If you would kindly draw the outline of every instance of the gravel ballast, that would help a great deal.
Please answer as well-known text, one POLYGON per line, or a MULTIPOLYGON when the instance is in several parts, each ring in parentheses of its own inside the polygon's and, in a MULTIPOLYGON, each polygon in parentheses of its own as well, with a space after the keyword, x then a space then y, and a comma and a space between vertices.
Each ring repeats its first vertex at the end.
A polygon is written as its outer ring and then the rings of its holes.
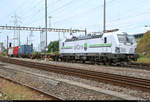
POLYGON ((28 59, 17 58, 13 58, 16 59, 28 61, 43 63, 49 64, 62 66, 71 67, 79 69, 83 69, 93 71, 95 71, 109 73, 121 75, 134 77, 146 79, 150 79, 150 71, 138 69, 127 68, 117 67, 104 66, 96 65, 94 65, 80 64, 74 63, 58 62, 49 61, 49 62, 42 60, 41 61, 28 59))
MULTIPOLYGON (((24 85, 29 84, 27 85, 33 86, 45 92, 54 94, 55 95, 58 97, 61 97, 62 99, 69 100, 120 100, 120 98, 109 95, 92 90, 81 87, 74 85, 72 85, 62 81, 58 81, 50 78, 41 77, 37 75, 34 75, 26 73, 19 71, 18 73, 18 71, 20 68, 20 66, 11 65, 11 66, 7 64, 7 66, 4 66, 4 68, 1 67, 0 70, 0 74, 2 77, 6 77, 6 78, 15 80, 20 82, 24 84, 24 85), (17 68, 17 72, 16 70, 17 68)), ((39 72, 39 75, 43 75, 45 74, 40 74, 41 72, 46 73, 43 71, 38 71, 40 70, 25 68, 24 66, 23 70, 25 69, 27 71, 36 73, 39 72), (38 72, 35 72, 36 71, 38 72)))
MULTIPOLYGON (((107 91, 109 90, 114 92, 118 92, 123 95, 129 95, 127 96, 137 97, 137 99, 150 99, 150 93, 147 93, 140 91, 133 90, 125 88, 120 87, 107 84, 101 83, 95 81, 87 80, 79 78, 77 78, 70 76, 62 75, 54 73, 44 71, 33 69, 28 68, 24 67, 22 67, 25 71, 27 71, 40 74, 41 75, 45 75, 49 77, 52 77, 58 80, 59 78, 61 81, 68 80, 74 82, 83 83, 81 84, 89 85, 91 87, 101 88, 107 91)), ((13 68, 17 69, 15 68, 19 69, 20 67, 16 67, 15 65, 7 64, 7 67, 13 68)))

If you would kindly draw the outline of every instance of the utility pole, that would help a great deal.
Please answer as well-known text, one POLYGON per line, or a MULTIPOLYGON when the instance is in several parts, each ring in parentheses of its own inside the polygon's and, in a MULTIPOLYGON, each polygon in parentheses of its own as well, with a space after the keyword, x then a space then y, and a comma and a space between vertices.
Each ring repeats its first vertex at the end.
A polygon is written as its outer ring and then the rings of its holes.
POLYGON ((50 15, 49 17, 49 28, 51 28, 51 21, 52 17, 50 15))
POLYGON ((27 46, 28 44, 28 36, 27 38, 27 46))
MULTIPOLYGON (((1 36, 0 38, 0 43, 1 41, 1 36)), ((0 33, 1 35, 1 31, 0 33)))
POLYGON ((103 33, 105 33, 106 29, 106 0, 104 0, 104 24, 103 33))
POLYGON ((34 35, 33 36, 33 31, 31 31, 29 35, 29 44, 32 44, 33 43, 33 39, 34 35))
POLYGON ((46 44, 45 51, 46 53, 47 45, 47 0, 45 0, 45 22, 46 34, 46 44))
MULTIPOLYGON (((18 34, 19 39, 18 37, 19 45, 20 46, 21 45, 20 38, 20 29, 19 31, 19 36, 18 34)), ((20 26, 19 25, 19 27, 20 27, 20 26)))
POLYGON ((65 38, 65 33, 63 31, 63 38, 65 38))
POLYGON ((58 32, 59 40, 60 42, 60 32, 58 32))
POLYGON ((9 37, 7 35, 7 57, 8 55, 8 49, 9 37))
POLYGON ((87 34, 87 29, 85 27, 85 37, 87 34))

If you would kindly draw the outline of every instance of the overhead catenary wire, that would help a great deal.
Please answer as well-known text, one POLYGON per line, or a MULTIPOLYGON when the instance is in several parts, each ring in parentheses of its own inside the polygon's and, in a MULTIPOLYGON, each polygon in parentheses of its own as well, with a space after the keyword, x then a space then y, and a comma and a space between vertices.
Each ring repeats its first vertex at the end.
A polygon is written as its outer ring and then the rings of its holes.
MULTIPOLYGON (((43 17, 43 10, 42 8, 39 12, 39 9, 43 7, 40 7, 43 5, 39 4, 41 5, 37 5, 29 7, 30 4, 26 3, 24 4, 27 6, 22 5, 24 9, 25 8, 29 9, 28 10, 23 10, 22 7, 15 12, 21 12, 22 10, 22 15, 24 12, 23 18, 25 18, 24 22, 26 23, 24 24, 33 24, 38 26, 43 24, 41 23, 44 22, 43 17), (32 8, 31 11, 30 8, 31 8, 32 8), (35 7, 35 10, 32 10, 34 9, 35 7), (36 17, 33 16, 38 16, 36 17), (29 12, 31 13, 28 13, 29 12)), ((82 12, 83 14, 82 15, 78 14, 72 15, 68 17, 67 17, 69 15, 65 15, 65 13, 70 6, 66 5, 64 8, 63 5, 64 5, 70 2, 71 2, 71 0, 68 2, 69 1, 64 2, 64 3, 59 0, 55 1, 55 0, 54 1, 54 3, 57 2, 53 5, 55 5, 57 6, 54 9, 50 7, 49 8, 50 10, 48 11, 53 11, 53 13, 49 12, 51 14, 56 14, 57 18, 54 18, 53 20, 53 24, 54 22, 56 26, 61 24, 67 21, 67 19, 71 20, 73 21, 72 17, 74 16, 74 19, 76 16, 79 17, 75 19, 81 18, 81 16, 85 16, 84 14, 86 13, 83 12, 82 12), (63 16, 68 18, 66 18, 64 18, 60 16, 63 16), (56 9, 60 8, 60 10, 58 10, 56 9), (60 11, 61 13, 63 15, 60 15, 60 11), (56 4, 57 4, 60 4, 58 5, 56 5, 56 4), (61 12, 62 11, 64 12, 61 12), (70 17, 72 18, 69 18, 70 17)), ((123 15, 123 16, 116 19, 116 18, 111 20, 111 18, 108 23, 108 24, 112 24, 115 23, 113 24, 123 21, 125 22, 127 19, 131 19, 135 17, 137 18, 137 16, 146 15, 150 13, 146 10, 145 12, 137 14, 138 12, 134 15, 135 14, 129 13, 132 15, 128 15, 129 12, 127 12, 126 16, 123 15), (144 13, 146 14, 143 14, 144 13)), ((142 1, 138 0, 140 2, 135 2, 137 6, 139 3, 139 7, 141 2, 142 1)), ((31 1, 35 4, 38 4, 38 1, 31 1)), ((134 10, 132 10, 128 9, 127 11, 134 12, 134 10)), ((118 3, 118 2, 113 3, 115 2, 112 0, 113 4, 118 3)), ((85 12, 89 12, 88 15, 91 12, 93 12, 91 11, 93 10, 85 12)), ((91 25, 97 25, 93 23, 93 24, 91 23, 91 25)), ((73 5, 73 3, 68 4, 71 5, 73 5)), ((73 7, 71 8, 76 8, 74 7, 78 5, 76 5, 73 7)), ((40 0, 39 3, 43 2, 40 0)), ((95 10, 94 8, 93 11, 95 10)), ((68 27, 70 27, 69 25, 68 27)), ((137 7, 138 9, 138 6, 137 7)))
POLYGON ((74 2, 78 1, 76 0, 70 0, 70 1, 64 4, 58 8, 55 9, 51 11, 48 11, 52 13, 58 11, 67 6, 73 3, 74 2))
MULTIPOLYGON (((129 18, 131 18, 130 16, 129 18)), ((122 18, 121 20, 123 20, 122 18)), ((62 21, 64 21, 63 19, 62 21)), ((67 18, 66 17, 66 19, 67 19, 67 18)), ((56 23, 56 22, 55 21, 55 23, 56 23)))
MULTIPOLYGON (((43 18, 41 15, 40 17, 37 18, 39 19, 34 19, 35 20, 31 22, 33 23, 34 22, 39 22, 37 21, 43 18)), ((39 12, 38 15, 35 16, 38 16, 41 14, 39 12)), ((69 4, 67 3, 63 5, 69 4)), ((34 18, 30 19, 32 20, 34 18)), ((42 9, 42 11, 43 11, 43 10, 42 9)), ((57 11, 56 10, 56 12, 57 12, 57 11)))
MULTIPOLYGON (((70 16, 63 19, 62 20, 55 21, 54 23, 57 23, 57 22, 59 23, 59 22, 62 22, 62 21, 65 22, 67 20, 72 18, 79 17, 79 16, 85 16, 85 15, 83 15, 83 14, 89 14, 89 12, 91 12, 91 11, 95 11, 95 9, 103 8, 104 7, 104 4, 101 4, 95 7, 70 16), (82 14, 82 15, 81 15, 82 14)), ((111 0, 111 1, 107 2, 109 4, 117 0, 111 0)), ((93 13, 93 12, 92 12, 93 13)), ((58 17, 57 18, 58 18, 58 17)))
POLYGON ((41 5, 38 5, 38 7, 33 7, 35 6, 31 7, 31 10, 29 11, 27 10, 26 12, 29 12, 27 14, 25 13, 23 16, 23 18, 27 21, 28 21, 34 18, 35 16, 36 18, 36 14, 38 14, 40 12, 44 11, 44 6, 43 8, 44 3, 40 0, 40 1, 36 3, 41 5), (42 9, 41 10, 41 8, 42 8, 42 9))
POLYGON ((17 8, 9 13, 9 14, 4 17, 4 19, 7 17, 9 17, 13 15, 13 14, 19 10, 20 10, 20 8, 24 6, 21 6, 26 4, 26 0, 24 0, 17 8))
MULTIPOLYGON (((65 13, 67 12, 65 11, 75 10, 78 8, 79 8, 85 5, 86 3, 87 5, 89 1, 87 0, 81 0, 83 1, 76 2, 72 2, 72 5, 71 3, 68 5, 56 11, 52 12, 50 12, 50 14, 55 16, 55 18, 59 17, 65 13), (69 8, 70 9, 68 9, 68 8, 69 8), (67 9, 67 10, 66 10, 66 9, 67 9)), ((78 0, 76 0, 76 1, 77 1, 78 0)))
MULTIPOLYGON (((44 9, 43 7, 44 3, 43 1, 39 1, 42 3, 37 3, 41 5, 40 6, 35 12, 31 13, 29 13, 31 14, 27 16, 24 18, 29 18, 29 19, 26 20, 27 24, 29 22, 32 22, 33 25, 34 22, 37 22, 43 18, 44 19, 43 15, 44 9), (32 17, 30 20, 30 15, 31 16, 32 16, 32 17), (35 18, 37 15, 38 19, 35 18), (33 17, 32 15, 34 15, 33 17), (34 21, 33 22, 33 20, 34 20, 34 21)), ((56 0, 55 2, 57 5, 57 2, 63 1, 61 0, 56 0)), ((30 24, 31 24, 31 23, 30 23, 30 24)))

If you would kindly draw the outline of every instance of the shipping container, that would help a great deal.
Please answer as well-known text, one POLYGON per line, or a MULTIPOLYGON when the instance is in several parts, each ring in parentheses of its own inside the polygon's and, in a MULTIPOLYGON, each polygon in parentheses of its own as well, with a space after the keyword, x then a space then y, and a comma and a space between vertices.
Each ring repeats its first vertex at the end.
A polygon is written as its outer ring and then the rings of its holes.
POLYGON ((13 48, 9 48, 8 50, 8 54, 9 56, 13 55, 13 48))
POLYGON ((33 50, 33 46, 31 45, 23 45, 19 46, 18 50, 18 54, 21 55, 23 55, 32 54, 33 50))
POLYGON ((17 55, 18 53, 18 48, 20 47, 17 46, 15 47, 13 47, 13 55, 17 55))

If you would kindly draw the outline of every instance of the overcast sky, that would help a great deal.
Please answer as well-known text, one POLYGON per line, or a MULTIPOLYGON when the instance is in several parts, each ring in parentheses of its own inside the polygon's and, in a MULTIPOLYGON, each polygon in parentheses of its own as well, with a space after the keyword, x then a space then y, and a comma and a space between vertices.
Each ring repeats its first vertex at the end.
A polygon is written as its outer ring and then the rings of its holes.
MULTIPOLYGON (((83 29, 87 28, 88 32, 93 32, 102 31, 103 29, 103 0, 48 0, 48 16, 52 16, 51 22, 52 27, 58 28, 62 28, 83 29)), ((138 33, 145 32, 147 29, 143 27, 150 24, 150 8, 149 3, 150 5, 150 0, 106 0, 107 2, 107 18, 106 16, 107 24, 107 29, 110 29, 119 28, 121 31, 130 33, 130 34, 134 33, 138 33)), ((44 1, 46 0, 1 0, 0 3, 0 13, 1 11, 0 20, 0 25, 2 26, 7 24, 8 25, 14 25, 13 20, 14 22, 14 17, 15 13, 18 17, 19 25, 23 26, 40 27, 38 26, 44 27, 44 1)), ((6 36, 9 35, 10 41, 13 37, 14 31, 4 31, 0 30, 1 34, 0 35, 0 40, 4 42, 5 41, 6 43, 6 36)), ((34 37, 33 38, 34 46, 37 47, 40 42, 40 33, 38 32, 33 32, 34 37)), ((22 31, 21 34, 21 43, 25 45, 27 36, 29 36, 30 32, 22 31)), ((58 39, 58 34, 56 33, 48 33, 48 42, 53 41, 58 39)))

